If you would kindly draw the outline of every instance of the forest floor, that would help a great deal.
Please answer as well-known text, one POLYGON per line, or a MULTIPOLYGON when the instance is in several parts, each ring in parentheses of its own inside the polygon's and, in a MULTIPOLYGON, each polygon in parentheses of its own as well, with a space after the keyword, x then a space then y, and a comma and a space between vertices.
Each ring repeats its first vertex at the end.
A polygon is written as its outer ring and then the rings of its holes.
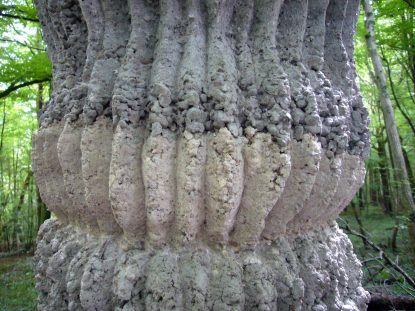
MULTIPOLYGON (((415 271, 414 266, 411 261, 408 234, 406 225, 409 220, 404 217, 398 217, 399 224, 396 222, 396 218, 385 214, 379 206, 367 206, 364 210, 360 211, 358 216, 361 222, 364 234, 374 243, 382 249, 387 256, 413 278, 415 278, 415 271), (392 245, 394 230, 396 235, 396 249, 392 249, 392 245)), ((368 245, 366 245, 360 237, 348 234, 353 244, 355 252, 362 263, 364 275, 363 280, 363 284, 366 289, 373 293, 380 293, 394 295, 410 295, 415 297, 415 289, 411 288, 402 275, 380 258, 381 254, 368 245)), ((358 232, 362 232, 353 209, 350 207, 340 215, 342 217, 338 221, 340 227, 346 227, 342 220, 346 221, 350 228, 358 232)))
POLYGON ((35 286, 34 275, 32 267, 32 256, 23 255, 22 256, 0 257, 0 310, 5 311, 31 311, 36 309, 36 302, 37 294, 34 287, 35 286))
MULTIPOLYGON (((34 274, 32 268, 32 256, 23 255, 22 256, 0 257, 0 310, 9 311, 27 311, 35 310, 36 306, 36 292, 34 288, 34 274)), ((409 257, 408 242, 408 237, 405 225, 405 219, 401 219, 398 228, 396 242, 397 246, 396 250, 392 250, 391 245, 393 232, 396 227, 395 218, 384 214, 379 207, 370 206, 360 212, 360 218, 365 231, 370 240, 383 249, 388 256, 414 278, 415 272, 409 257)), ((392 268, 386 265, 383 261, 379 259, 379 253, 370 248, 365 246, 361 238, 349 234, 356 253, 363 264, 364 278, 364 285, 366 289, 373 293, 379 293, 395 295, 410 295, 415 296, 415 292, 405 281, 403 277, 392 268)), ((359 232, 360 228, 353 210, 350 208, 341 215, 342 219, 338 221, 340 226, 345 227, 345 220, 350 228, 359 232)))

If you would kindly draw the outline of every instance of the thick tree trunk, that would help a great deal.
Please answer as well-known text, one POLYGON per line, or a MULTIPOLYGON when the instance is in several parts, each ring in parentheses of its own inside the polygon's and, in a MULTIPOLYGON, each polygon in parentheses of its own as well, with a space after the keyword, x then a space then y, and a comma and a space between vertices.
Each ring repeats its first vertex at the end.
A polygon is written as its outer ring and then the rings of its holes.
POLYGON ((45 222, 39 232, 36 255, 37 283, 40 310, 365 310, 369 295, 361 286, 361 269, 350 242, 334 221, 363 183, 365 172, 363 161, 369 153, 368 116, 357 89, 353 61, 353 39, 359 5, 359 0, 286 0, 242 1, 162 0, 158 1, 94 0, 37 0, 37 6, 54 72, 52 100, 42 116, 42 127, 34 139, 33 167, 42 198, 56 218, 45 222))

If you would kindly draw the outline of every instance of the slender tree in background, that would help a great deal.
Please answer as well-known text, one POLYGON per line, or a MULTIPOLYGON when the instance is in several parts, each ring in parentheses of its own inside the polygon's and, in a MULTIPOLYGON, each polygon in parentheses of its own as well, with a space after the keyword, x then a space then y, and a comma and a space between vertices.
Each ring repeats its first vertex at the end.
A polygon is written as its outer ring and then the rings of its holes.
MULTIPOLYGON (((373 8, 370 0, 362 0, 365 16, 365 25, 367 33, 365 37, 367 47, 373 66, 376 85, 378 89, 380 102, 390 147, 391 154, 395 168, 395 177, 401 186, 401 195, 398 196, 399 200, 399 208, 404 211, 411 213, 410 218, 415 223, 415 206, 404 157, 395 118, 393 106, 389 94, 387 81, 383 66, 382 61, 379 55, 375 38, 375 24, 373 8)), ((409 224, 409 236, 411 241, 413 254, 415 256, 414 224, 409 224)))

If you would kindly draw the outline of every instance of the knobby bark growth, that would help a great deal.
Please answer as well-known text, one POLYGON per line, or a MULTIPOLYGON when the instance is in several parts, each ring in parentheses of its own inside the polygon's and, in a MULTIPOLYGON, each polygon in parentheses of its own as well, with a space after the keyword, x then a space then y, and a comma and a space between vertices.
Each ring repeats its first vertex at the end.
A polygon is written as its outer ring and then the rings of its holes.
POLYGON ((369 294, 361 287, 361 271, 350 242, 334 221, 362 184, 365 173, 363 161, 369 153, 368 116, 357 89, 352 46, 360 1, 320 0, 211 1, 193 0, 128 1, 122 0, 37 0, 37 6, 54 72, 52 100, 42 115, 42 127, 34 139, 33 166, 43 201, 58 218, 46 222, 40 230, 36 255, 40 309, 157 310, 286 310, 290 309, 321 310, 365 309, 369 294))

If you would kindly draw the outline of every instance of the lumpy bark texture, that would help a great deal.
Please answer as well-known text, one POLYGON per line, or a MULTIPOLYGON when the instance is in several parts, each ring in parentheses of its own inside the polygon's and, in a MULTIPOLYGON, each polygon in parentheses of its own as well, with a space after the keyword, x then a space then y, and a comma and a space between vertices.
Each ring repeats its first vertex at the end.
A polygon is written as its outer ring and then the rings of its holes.
POLYGON ((56 217, 42 225, 35 257, 40 310, 311 310, 316 311, 365 310, 369 295, 361 286, 361 270, 348 239, 335 224, 335 219, 363 183, 365 172, 364 163, 369 151, 368 117, 357 88, 353 54, 353 40, 359 8, 359 0, 159 0, 35 0, 53 68, 53 94, 41 117, 41 128, 33 140, 33 168, 43 201, 56 217))

